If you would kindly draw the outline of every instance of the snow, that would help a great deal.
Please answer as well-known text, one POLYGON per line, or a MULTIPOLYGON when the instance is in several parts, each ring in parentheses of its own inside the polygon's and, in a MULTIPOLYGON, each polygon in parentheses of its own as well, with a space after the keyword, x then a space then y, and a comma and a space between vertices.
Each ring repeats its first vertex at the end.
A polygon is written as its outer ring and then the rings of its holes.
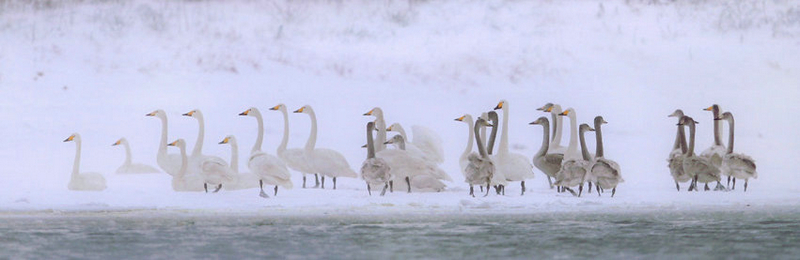
MULTIPOLYGON (((135 1, 117 2, 50 2, 4 1, 0 5, 0 117, 7 121, 1 129, 0 211, 93 211, 149 209, 323 213, 338 212, 441 212, 636 209, 671 209, 745 206, 749 204, 800 206, 796 159, 800 154, 800 140, 791 134, 800 126, 800 54, 800 5, 791 1, 723 1, 719 2, 605 1, 224 1, 135 1), (280 190, 278 196, 264 200, 253 190, 203 194, 172 192, 167 174, 132 176, 112 173, 123 161, 125 152, 110 145, 121 136, 130 141, 134 161, 154 165, 160 130, 160 121, 143 115, 159 108, 168 112, 170 141, 183 137, 192 147, 198 131, 196 121, 179 115, 199 107, 206 118, 205 153, 229 159, 229 147, 215 144, 231 133, 239 139, 241 160, 245 160, 256 133, 254 121, 236 115, 254 105, 262 110, 265 122, 264 150, 273 154, 282 136, 282 115, 267 108, 284 102, 291 111, 307 104, 314 106, 319 122, 318 146, 342 152, 355 171, 364 159, 364 125, 370 118, 361 115, 377 105, 383 108, 388 124, 423 125, 435 130, 444 140, 445 162, 441 167, 455 179, 443 193, 397 193, 368 197, 362 180, 339 178, 339 190, 300 189, 301 175, 293 172, 294 190, 280 190), (543 114, 534 109, 551 102, 574 108, 581 123, 603 114, 606 157, 619 162, 626 182, 619 187, 616 197, 590 195, 580 198, 552 193, 540 171, 527 185, 531 192, 520 198, 516 182, 511 184, 505 197, 470 198, 457 164, 465 143, 466 125, 452 120, 468 112, 475 116, 494 107, 503 98, 510 107, 510 142, 512 151, 531 157, 540 145, 542 127, 527 125, 543 114), (666 116, 678 107, 699 121, 696 153, 712 144, 711 114, 701 109, 717 103, 737 117, 736 150, 756 158, 760 178, 751 181, 745 194, 740 181, 735 192, 676 193, 665 160, 672 145, 676 120, 666 116), (60 141, 77 131, 84 138, 81 171, 103 172, 110 187, 102 192, 73 192, 66 189, 75 149, 74 144, 60 141)), ((290 114, 290 148, 304 146, 310 124, 307 115, 290 114)))

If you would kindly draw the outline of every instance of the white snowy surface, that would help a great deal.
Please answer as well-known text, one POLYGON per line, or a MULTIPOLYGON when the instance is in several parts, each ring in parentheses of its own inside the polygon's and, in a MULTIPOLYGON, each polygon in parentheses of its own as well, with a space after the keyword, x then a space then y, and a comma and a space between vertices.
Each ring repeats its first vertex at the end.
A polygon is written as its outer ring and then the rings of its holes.
MULTIPOLYGON (((800 142, 795 133, 800 126, 800 5, 793 1, 676 1, 418 1, 140 1, 114 2, 52 1, 5 1, 0 3, 0 117, 5 122, 0 129, 0 211, 107 211, 132 209, 285 212, 316 214, 366 212, 509 212, 713 208, 755 205, 800 206, 800 142), (208 194, 172 192, 167 174, 131 176, 112 173, 124 161, 124 150, 110 145, 123 135, 130 141, 134 161, 154 165, 161 125, 157 119, 143 116, 157 108, 168 111, 170 141, 185 137, 191 149, 197 134, 197 120, 179 115, 199 107, 206 116, 205 153, 229 159, 229 147, 215 144, 230 133, 239 138, 241 161, 246 160, 257 130, 254 120, 236 115, 254 105, 262 110, 266 131, 264 150, 274 154, 283 132, 282 115, 267 108, 284 102, 291 111, 307 104, 314 106, 319 122, 319 147, 341 151, 356 171, 365 157, 365 112, 376 106, 382 107, 388 123, 429 126, 443 137, 446 159, 442 167, 456 180, 442 193, 401 193, 368 197, 362 180, 340 178, 338 190, 300 189, 301 175, 293 175, 295 190, 280 190, 278 196, 263 200, 252 190, 208 194), (548 101, 575 108, 581 123, 603 114, 606 157, 619 162, 625 181, 617 190, 617 196, 588 194, 581 198, 553 192, 540 172, 528 184, 530 192, 520 198, 518 182, 510 184, 506 195, 471 199, 456 162, 466 143, 466 125, 452 120, 467 112, 476 115, 493 108, 503 98, 510 104, 510 141, 512 151, 531 156, 540 146, 542 128, 527 124, 544 114, 534 110, 548 101), (673 142, 676 120, 666 116, 679 107, 699 121, 696 153, 712 144, 711 114, 701 109, 715 103, 736 116, 736 150, 757 159, 759 178, 751 181, 745 194, 740 181, 735 192, 684 192, 677 193, 665 160, 673 142), (101 192, 75 192, 66 190, 76 145, 61 140, 78 131, 84 139, 81 170, 104 173, 110 188, 101 192)), ((310 122, 307 115, 290 114, 290 148, 304 146, 310 122)), ((588 138, 589 147, 594 150, 594 137, 588 138)))

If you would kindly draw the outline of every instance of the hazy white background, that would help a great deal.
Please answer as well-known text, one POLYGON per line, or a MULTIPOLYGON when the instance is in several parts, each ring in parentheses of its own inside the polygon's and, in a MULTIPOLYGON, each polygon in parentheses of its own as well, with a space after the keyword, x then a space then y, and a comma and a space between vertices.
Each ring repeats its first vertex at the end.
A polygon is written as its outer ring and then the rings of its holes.
MULTIPOLYGON (((799 145, 796 135, 800 125, 800 3, 793 1, 504 1, 0 1, 0 116, 5 123, 0 128, 0 210, 170 208, 304 208, 345 209, 353 206, 387 210, 385 205, 399 205, 393 210, 470 208, 549 209, 556 205, 596 208, 674 207, 683 205, 800 204, 799 145), (180 115, 198 107, 206 116, 205 153, 229 158, 229 147, 215 144, 226 135, 235 134, 239 140, 241 160, 245 160, 255 135, 255 120, 236 115, 254 105, 265 115, 266 137, 263 149, 273 153, 282 135, 282 115, 267 108, 283 102, 292 110, 309 103, 317 112, 320 133, 317 146, 339 150, 357 171, 366 153, 359 148, 365 141, 363 113, 378 105, 383 108, 388 122, 426 125, 442 136, 447 160, 442 167, 455 179, 448 192, 437 194, 393 194, 383 198, 367 198, 361 180, 340 179, 340 191, 293 189, 265 201, 252 190, 210 195, 171 192, 168 175, 122 176, 112 173, 124 160, 123 150, 109 145, 124 135, 132 144, 134 161, 154 165, 160 130, 159 120, 143 116, 158 108, 169 113, 170 140, 186 138, 190 150, 197 133, 197 121, 180 115), (602 114, 610 124, 604 126, 606 157, 620 162, 626 182, 619 187, 616 198, 590 196, 579 199, 552 193, 538 169, 529 195, 519 198, 517 184, 510 185, 508 196, 471 200, 456 162, 466 143, 466 125, 452 120, 465 113, 478 114, 494 107, 501 98, 509 101, 511 150, 531 157, 540 145, 542 128, 527 124, 544 114, 534 110, 548 101, 575 108, 582 123, 602 114), (748 192, 719 193, 676 194, 665 160, 673 142, 676 120, 666 116, 679 107, 698 121, 697 153, 712 144, 711 113, 700 110, 715 103, 736 115, 736 150, 756 158, 760 178, 752 181, 748 192), (66 188, 76 147, 61 140, 78 131, 84 139, 81 170, 102 172, 110 182, 108 190, 98 193, 69 192, 66 188)), ((309 117, 292 113, 290 147, 302 147, 308 135, 309 117)), ((294 175, 295 187, 300 187, 300 175, 294 175)))

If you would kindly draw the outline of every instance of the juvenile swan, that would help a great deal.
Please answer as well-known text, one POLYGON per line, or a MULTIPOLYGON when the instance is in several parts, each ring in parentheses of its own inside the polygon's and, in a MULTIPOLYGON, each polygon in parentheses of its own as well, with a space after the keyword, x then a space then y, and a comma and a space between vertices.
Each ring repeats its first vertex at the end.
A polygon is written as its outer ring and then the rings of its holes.
POLYGON ((715 120, 727 120, 729 124, 729 137, 727 151, 723 157, 721 169, 723 174, 733 177, 733 184, 732 189, 735 189, 736 178, 745 179, 744 190, 746 192, 749 178, 758 178, 755 161, 751 157, 744 154, 733 152, 734 142, 734 116, 729 112, 724 112, 721 117, 715 120))
POLYGON ((554 186, 551 178, 555 178, 559 170, 560 170, 563 159, 563 154, 547 153, 549 146, 549 120, 545 117, 539 117, 536 121, 529 123, 532 125, 543 125, 543 138, 541 147, 537 153, 533 156, 533 164, 547 176, 551 190, 554 186))
POLYGON ((594 182, 599 196, 600 194, 600 189, 612 189, 612 198, 615 194, 617 184, 624 181, 621 176, 621 171, 619 166, 615 161, 604 158, 604 150, 602 132, 601 128, 603 124, 608 124, 601 115, 594 118, 594 128, 596 136, 596 152, 594 160, 592 164, 589 181, 594 182))
MULTIPOLYGON (((574 159, 569 159, 565 158, 562 164, 561 168, 557 174, 557 180, 555 185, 564 187, 575 195, 580 196, 583 189, 583 184, 586 180, 586 175, 590 172, 591 162, 592 159, 586 147, 584 133, 587 131, 595 131, 586 124, 581 124, 579 131, 581 147, 581 157, 574 159), (576 194, 569 187, 579 186, 579 192, 576 194)), ((570 150, 574 150, 573 145, 568 148, 568 154, 570 150)), ((560 115, 563 115, 568 112, 566 111, 560 115)))
POLYGON ((74 160, 73 169, 70 180, 68 184, 68 189, 76 191, 101 191, 106 189, 106 180, 101 174, 93 172, 88 172, 80 173, 79 170, 81 151, 81 138, 78 133, 74 133, 64 140, 64 142, 75 142, 76 146, 76 152, 74 160))
MULTIPOLYGON (((685 136, 685 131, 683 126, 678 125, 674 145, 667 159, 669 169, 672 177, 675 182, 676 188, 680 192, 680 183, 692 181, 692 176, 683 171, 683 162, 687 148, 685 136)), ((679 122, 684 115, 682 110, 678 109, 667 117, 677 117, 679 122)))
POLYGON ((705 183, 705 191, 709 190, 708 182, 716 181, 718 189, 721 185, 720 182, 720 172, 719 168, 715 167, 709 159, 697 156, 694 154, 695 134, 696 133, 695 129, 697 122, 688 116, 683 116, 679 124, 680 126, 689 126, 690 135, 689 144, 683 163, 684 172, 685 172, 694 178, 690 186, 689 191, 693 189, 697 192, 697 183, 701 182, 705 183))
POLYGON ((384 196, 389 184, 389 182, 392 178, 390 171, 391 169, 387 162, 381 158, 376 158, 374 149, 375 149, 372 133, 374 130, 374 122, 368 122, 366 127, 367 141, 367 147, 368 151, 367 158, 362 164, 361 171, 361 176, 367 185, 368 194, 371 195, 371 187, 375 186, 384 185, 380 195, 384 196))
POLYGON ((495 166, 492 160, 487 153, 480 136, 480 128, 487 126, 491 126, 487 121, 480 117, 475 123, 474 130, 474 134, 479 153, 471 153, 468 157, 469 162, 464 171, 465 173, 465 180, 470 186, 470 196, 474 196, 474 190, 473 185, 479 185, 486 184, 486 193, 484 197, 488 195, 492 176, 495 171, 495 166))
POLYGON ((119 174, 127 174, 150 173, 157 173, 161 172, 152 166, 140 163, 132 163, 131 154, 131 150, 128 141, 124 137, 119 139, 119 140, 112 144, 112 146, 116 146, 121 145, 124 147, 126 154, 125 161, 115 172, 119 174))

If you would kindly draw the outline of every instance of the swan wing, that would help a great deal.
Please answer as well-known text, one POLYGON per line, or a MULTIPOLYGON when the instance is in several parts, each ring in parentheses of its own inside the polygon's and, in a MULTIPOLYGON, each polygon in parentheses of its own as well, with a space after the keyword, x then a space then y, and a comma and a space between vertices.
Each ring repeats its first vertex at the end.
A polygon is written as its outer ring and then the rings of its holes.
POLYGON ((758 178, 757 174, 755 161, 749 156, 742 154, 734 153, 724 155, 722 166, 723 172, 728 175, 738 178, 744 179, 749 178, 758 178))
POLYGON ((528 158, 520 154, 516 153, 508 153, 500 156, 496 157, 497 160, 496 165, 498 171, 503 173, 501 174, 509 181, 522 181, 522 180, 534 178, 533 171, 533 165, 529 162, 528 158))
POLYGON ((382 184, 387 182, 392 179, 391 168, 386 161, 380 158, 369 158, 363 162, 361 169, 361 178, 367 182, 371 184, 382 184))
POLYGON ((349 164, 346 160, 343 155, 336 151, 330 149, 318 148, 311 151, 311 161, 316 172, 334 177, 349 177, 356 178, 358 174, 350 168, 349 164))
POLYGON ((412 143, 425 153, 427 158, 431 158, 433 162, 440 163, 444 162, 444 157, 442 145, 442 140, 438 134, 432 130, 424 126, 414 125, 412 128, 413 141, 410 143, 412 143))
POLYGON ((278 155, 285 163, 290 169, 306 174, 310 173, 314 173, 314 170, 310 164, 305 154, 304 149, 292 148, 294 149, 289 149, 279 152, 278 155))
POLYGON ((724 146, 716 145, 714 145, 704 150, 700 155, 700 157, 708 159, 714 166, 719 167, 721 166, 722 161, 722 157, 726 154, 727 150, 724 146))
POLYGON ((284 162, 277 157, 263 152, 257 152, 252 154, 248 160, 248 167, 253 174, 262 179, 267 180, 267 179, 276 181, 268 183, 275 184, 283 183, 290 180, 291 176, 289 171, 284 162))

